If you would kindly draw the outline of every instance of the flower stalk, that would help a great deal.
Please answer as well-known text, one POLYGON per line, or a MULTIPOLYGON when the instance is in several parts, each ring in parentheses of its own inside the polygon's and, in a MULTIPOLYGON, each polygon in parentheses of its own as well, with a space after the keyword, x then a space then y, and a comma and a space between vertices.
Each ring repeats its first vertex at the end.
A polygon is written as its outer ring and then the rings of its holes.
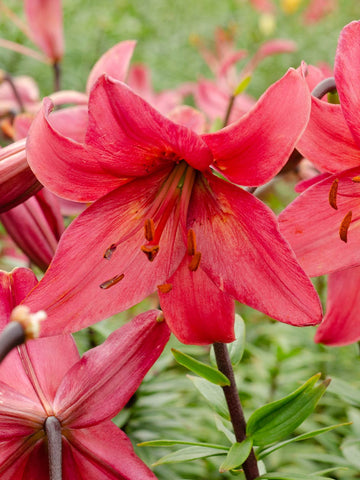
POLYGON ((62 444, 61 429, 61 425, 58 419, 54 416, 50 416, 45 420, 44 427, 48 441, 48 448, 49 470, 49 480, 62 480, 62 444))
MULTIPOLYGON (((230 385, 222 387, 228 407, 237 443, 245 440, 246 436, 246 423, 242 407, 236 385, 234 374, 226 344, 222 343, 213 343, 217 365, 219 369, 230 381, 230 385)), ((246 480, 254 480, 259 476, 259 472, 255 455, 254 450, 252 449, 247 459, 242 466, 245 474, 246 480)))

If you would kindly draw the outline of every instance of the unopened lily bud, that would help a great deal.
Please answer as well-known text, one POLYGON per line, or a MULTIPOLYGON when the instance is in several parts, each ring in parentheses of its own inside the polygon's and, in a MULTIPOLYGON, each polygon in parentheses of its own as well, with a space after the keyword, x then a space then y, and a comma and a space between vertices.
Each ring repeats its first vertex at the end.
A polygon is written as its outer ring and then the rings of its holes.
POLYGON ((22 327, 24 331, 25 336, 25 340, 28 340, 38 338, 40 333, 40 323, 47 318, 45 311, 41 310, 35 313, 30 313, 29 307, 22 305, 17 305, 12 312, 10 317, 10 321, 18 322, 22 327))

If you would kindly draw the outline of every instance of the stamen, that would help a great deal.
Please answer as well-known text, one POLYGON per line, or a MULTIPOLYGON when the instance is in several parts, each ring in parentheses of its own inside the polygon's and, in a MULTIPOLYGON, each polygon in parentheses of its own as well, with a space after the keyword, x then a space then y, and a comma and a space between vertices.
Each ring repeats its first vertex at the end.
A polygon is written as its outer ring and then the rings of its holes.
POLYGON ((172 284, 168 283, 164 283, 166 284, 158 285, 157 287, 160 293, 167 293, 171 291, 173 287, 172 284))
POLYGON ((188 232, 187 237, 187 253, 191 256, 195 255, 196 251, 196 238, 195 233, 191 228, 188 232))
POLYGON ((200 263, 201 257, 201 252, 196 252, 193 256, 190 262, 189 267, 188 267, 190 271, 196 271, 198 268, 200 263))
POLYGON ((159 245, 143 245, 142 247, 141 245, 141 250, 145 253, 148 258, 148 259, 151 263, 155 258, 159 251, 159 245))
POLYGON ((117 247, 116 244, 111 244, 111 245, 105 252, 103 257, 108 260, 110 260, 114 251, 115 251, 117 247))
POLYGON ((156 319, 156 321, 159 323, 163 323, 161 322, 165 321, 165 318, 162 312, 161 312, 156 319))
POLYGON ((337 210, 337 195, 339 179, 335 179, 332 184, 329 193, 329 203, 331 207, 337 210))
POLYGON ((155 227, 153 219, 149 218, 145 220, 144 228, 145 236, 146 240, 150 242, 154 239, 155 231, 155 227))
POLYGON ((347 233, 351 222, 352 216, 352 211, 349 211, 345 216, 342 221, 340 226, 339 233, 341 240, 345 242, 346 244, 347 240, 347 233))
POLYGON ((352 178, 352 181, 356 183, 360 183, 360 176, 356 176, 352 178))
POLYGON ((100 288, 105 289, 107 289, 115 285, 121 281, 124 277, 126 275, 122 274, 119 274, 108 280, 100 284, 100 288))

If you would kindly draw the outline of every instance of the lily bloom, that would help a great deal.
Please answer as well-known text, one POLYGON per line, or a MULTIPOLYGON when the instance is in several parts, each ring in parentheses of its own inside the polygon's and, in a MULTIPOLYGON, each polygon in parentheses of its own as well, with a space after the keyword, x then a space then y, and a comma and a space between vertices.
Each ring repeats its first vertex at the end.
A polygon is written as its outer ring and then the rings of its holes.
MULTIPOLYGON (((47 422, 56 422, 59 427, 60 443, 62 447, 62 476, 64 480, 105 478, 131 480, 153 479, 157 478, 135 454, 128 437, 109 420, 123 408, 140 384, 144 376, 159 356, 169 338, 169 331, 159 311, 153 310, 136 317, 130 322, 110 335, 102 345, 90 350, 80 359, 75 343, 70 335, 31 340, 11 352, 0 365, 0 392, 1 396, 0 413, 0 475, 3 480, 32 479, 49 479, 48 449, 52 440, 47 435, 47 422)), ((0 313, 1 331, 9 321, 10 313, 37 281, 31 270, 20 268, 10 273, 0 272, 0 288, 1 308, 0 313)))
POLYGON ((356 287, 360 263, 359 240, 359 222, 360 218, 359 201, 360 161, 360 123, 358 117, 358 110, 360 102, 360 85, 357 72, 360 67, 360 48, 358 44, 360 40, 360 22, 352 22, 343 29, 340 35, 334 66, 334 73, 340 104, 331 104, 312 97, 312 109, 309 124, 297 147, 301 153, 323 172, 298 198, 283 211, 279 218, 281 230, 292 246, 301 265, 311 277, 330 273, 327 313, 316 335, 316 340, 324 343, 340 345, 360 340, 360 322, 354 320, 355 306, 360 301, 356 287), (353 312, 351 316, 344 306, 344 298, 346 304, 351 305, 353 312), (340 287, 342 277, 347 287, 340 287))
POLYGON ((234 298, 281 321, 298 326, 317 324, 321 317, 321 306, 311 283, 297 263, 292 251, 279 233, 274 214, 256 198, 241 188, 219 177, 215 170, 231 181, 246 185, 259 185, 271 179, 285 164, 305 126, 309 115, 309 92, 302 75, 291 68, 284 77, 267 90, 254 108, 237 122, 215 133, 202 135, 203 116, 188 107, 175 115, 177 123, 163 116, 124 84, 104 75, 93 87, 89 101, 89 120, 85 143, 80 143, 63 136, 52 124, 51 103, 48 99, 31 127, 27 146, 29 163, 44 185, 60 196, 79 201, 94 203, 77 218, 63 234, 53 261, 42 280, 25 301, 31 309, 40 303, 50 319, 42 328, 42 335, 73 331, 134 305, 158 289, 161 305, 170 328, 182 342, 200 344, 234 340, 233 327, 234 298))

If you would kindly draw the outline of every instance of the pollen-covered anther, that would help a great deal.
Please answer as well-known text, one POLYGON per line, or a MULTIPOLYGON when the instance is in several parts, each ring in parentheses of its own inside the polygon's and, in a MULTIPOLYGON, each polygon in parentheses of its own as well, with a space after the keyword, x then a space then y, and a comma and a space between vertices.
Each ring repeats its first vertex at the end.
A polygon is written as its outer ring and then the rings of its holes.
POLYGON ((155 234, 155 230, 154 221, 150 218, 145 220, 144 228, 144 232, 146 240, 150 242, 154 239, 155 234))
POLYGON ((351 179, 351 180, 356 183, 360 183, 360 176, 356 176, 351 179))
POLYGON ((41 310, 35 313, 30 313, 29 307, 23 305, 19 305, 13 309, 10 317, 10 321, 14 321, 19 323, 23 328, 26 340, 34 339, 39 337, 40 331, 40 323, 47 318, 45 311, 41 310))
POLYGON ((192 272, 197 270, 199 266, 201 258, 201 252, 195 252, 195 253, 192 257, 192 258, 188 267, 191 272, 192 270, 192 272))
POLYGON ((337 204, 337 195, 339 179, 336 178, 333 182, 330 189, 329 194, 329 202, 330 206, 336 210, 338 209, 337 204))
POLYGON ((187 234, 187 253, 191 256, 195 255, 196 251, 196 239, 195 232, 191 229, 190 229, 187 234))
POLYGON ((107 289, 115 285, 121 281, 124 277, 125 276, 122 272, 122 274, 119 274, 106 281, 101 284, 100 283, 100 288, 103 289, 107 289))
POLYGON ((347 235, 349 227, 351 222, 352 216, 352 211, 349 211, 345 216, 342 221, 340 226, 339 233, 341 240, 345 242, 346 244, 347 240, 347 235))
POLYGON ((169 283, 164 283, 166 284, 158 285, 157 287, 160 293, 167 293, 171 291, 173 287, 173 285, 169 283))
POLYGON ((141 246, 141 249, 145 254, 148 258, 148 260, 152 262, 155 258, 159 251, 159 245, 145 245, 141 246))
POLYGON ((105 252, 103 256, 104 259, 110 260, 112 256, 112 255, 116 249, 117 248, 116 244, 112 244, 105 252))

